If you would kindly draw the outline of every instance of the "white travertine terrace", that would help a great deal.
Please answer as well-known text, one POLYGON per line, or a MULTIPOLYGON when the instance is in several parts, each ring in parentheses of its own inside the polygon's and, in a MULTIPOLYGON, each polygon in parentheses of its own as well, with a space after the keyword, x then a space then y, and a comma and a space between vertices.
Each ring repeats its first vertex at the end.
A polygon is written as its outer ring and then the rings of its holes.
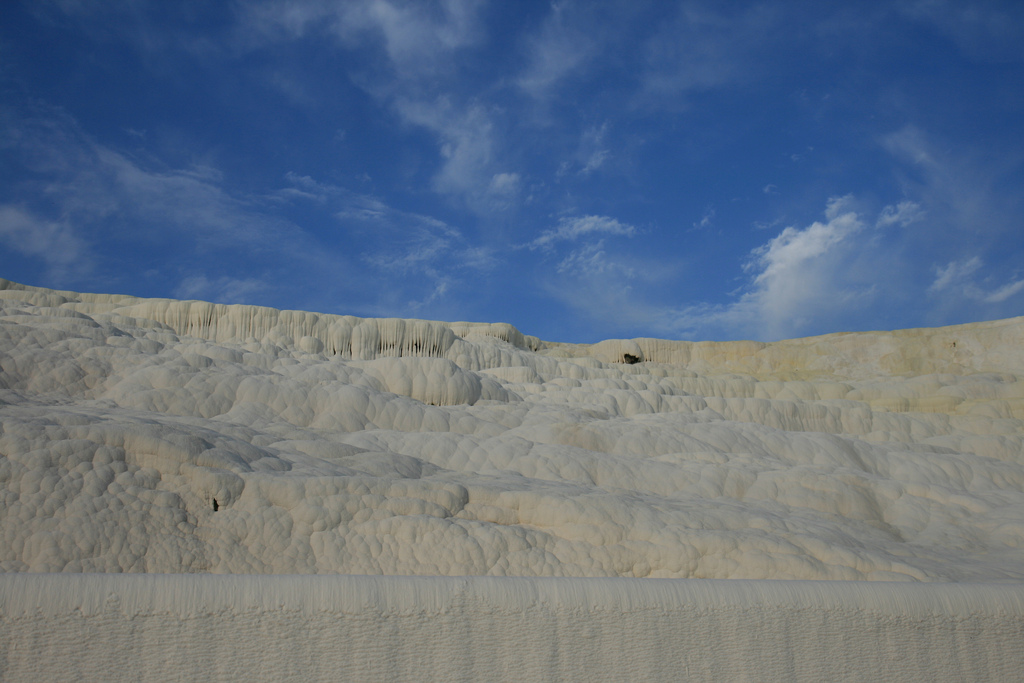
MULTIPOLYGON (((111 643, 134 634, 187 649, 205 628, 229 640, 305 613, 272 606, 319 594, 335 596, 317 619, 369 619, 362 634, 389 633, 381 620, 400 618, 379 605, 352 606, 364 590, 393 590, 410 604, 434 604, 400 616, 460 632, 459 610, 477 626, 528 639, 540 636, 515 615, 539 608, 563 646, 613 651, 591 632, 636 595, 665 602, 659 616, 623 616, 640 630, 616 642, 635 651, 670 633, 697 648, 713 647, 725 631, 749 646, 768 623, 793 629, 778 675, 794 680, 862 679, 853 669, 805 667, 808 656, 794 651, 811 603, 837 586, 812 623, 869 659, 883 657, 879 643, 898 632, 922 653, 941 649, 967 668, 953 669, 930 656, 920 678, 999 677, 1024 659, 1024 330, 1024 318, 942 328, 830 335, 774 343, 611 340, 592 345, 545 343, 508 325, 379 319, 40 289, 0 279, 0 642, 0 672, 33 670, 17 653, 57 632, 83 638, 100 622, 111 643), (284 575, 288 574, 521 577, 524 583, 435 583, 337 576, 335 583, 221 584, 229 597, 199 599, 214 584, 163 577, 151 586, 82 575, 118 573, 284 575), (780 589, 776 582, 651 583, 544 583, 540 577, 811 580, 780 589), (864 581, 956 583, 960 592, 901 592, 893 584, 872 594, 864 581), (694 611, 715 629, 706 643, 672 620, 675 609, 694 611), (84 608, 101 593, 135 595, 128 606, 84 608), (140 601, 150 588, 169 591, 174 609, 140 601), (748 624, 731 613, 748 597, 756 602, 748 624), (237 609, 232 600, 255 590, 262 598, 237 609), (69 578, 27 579, 41 572, 64 572, 69 578), (231 612, 230 624, 202 619, 231 612)), ((756 676, 763 654, 751 644, 743 669, 698 667, 707 676, 756 676)), ((502 679, 502 660, 480 655, 460 670, 502 679)), ((86 666, 80 650, 70 650, 52 666, 86 666)), ((612 672, 599 656, 593 671, 612 672)), ((467 654, 435 655, 454 663, 467 654)))
POLYGON ((840 334, 771 344, 611 340, 592 346, 543 343, 506 325, 363 319, 261 308, 51 291, 1 281, 0 286, 1 450, 0 570, 7 572, 190 572, 959 581, 1020 581, 1024 576, 1024 319, 901 332, 840 334))

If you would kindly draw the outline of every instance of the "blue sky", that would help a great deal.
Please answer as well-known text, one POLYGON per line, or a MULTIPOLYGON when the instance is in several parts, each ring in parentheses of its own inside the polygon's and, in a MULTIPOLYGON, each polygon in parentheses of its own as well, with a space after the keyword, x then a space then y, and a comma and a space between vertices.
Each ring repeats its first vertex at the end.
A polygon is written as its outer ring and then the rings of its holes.
POLYGON ((0 277, 55 288, 244 303, 357 315, 507 322, 547 340, 587 342, 612 337, 766 340, 839 331, 955 324, 1024 314, 1024 2, 565 2, 252 0, 245 2, 133 0, 7 0, 0 12, 0 277))

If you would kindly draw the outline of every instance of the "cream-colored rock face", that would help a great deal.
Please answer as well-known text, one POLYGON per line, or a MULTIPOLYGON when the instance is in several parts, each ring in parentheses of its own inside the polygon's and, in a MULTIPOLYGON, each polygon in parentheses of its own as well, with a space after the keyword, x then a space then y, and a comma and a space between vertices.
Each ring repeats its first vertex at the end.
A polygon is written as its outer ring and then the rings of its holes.
POLYGON ((0 281, 0 571, 287 573, 1019 581, 1024 574, 1024 318, 931 330, 832 335, 770 344, 610 340, 594 346, 546 344, 507 325, 364 319, 252 307, 56 292, 0 281))

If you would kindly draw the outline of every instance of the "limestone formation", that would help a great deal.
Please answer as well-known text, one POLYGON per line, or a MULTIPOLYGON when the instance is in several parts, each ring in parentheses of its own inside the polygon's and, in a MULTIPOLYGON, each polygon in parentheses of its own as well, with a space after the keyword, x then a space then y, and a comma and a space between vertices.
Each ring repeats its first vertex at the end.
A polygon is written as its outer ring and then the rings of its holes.
POLYGON ((592 346, 545 343, 508 325, 359 318, 263 308, 45 290, 0 280, 0 572, 275 573, 956 581, 1021 581, 1024 566, 1024 318, 934 329, 839 334, 773 343, 610 340, 592 346))

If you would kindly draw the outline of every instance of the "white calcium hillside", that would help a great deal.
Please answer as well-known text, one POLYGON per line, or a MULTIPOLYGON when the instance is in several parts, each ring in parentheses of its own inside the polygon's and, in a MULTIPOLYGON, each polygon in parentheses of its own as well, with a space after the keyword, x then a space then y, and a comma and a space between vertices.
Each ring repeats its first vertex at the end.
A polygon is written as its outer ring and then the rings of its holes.
POLYGON ((1024 318, 928 330, 840 334, 771 344, 612 340, 592 346, 544 343, 508 325, 367 319, 262 308, 51 291, 0 280, 0 572, 278 573, 953 581, 1022 581, 1024 575, 1024 318))

